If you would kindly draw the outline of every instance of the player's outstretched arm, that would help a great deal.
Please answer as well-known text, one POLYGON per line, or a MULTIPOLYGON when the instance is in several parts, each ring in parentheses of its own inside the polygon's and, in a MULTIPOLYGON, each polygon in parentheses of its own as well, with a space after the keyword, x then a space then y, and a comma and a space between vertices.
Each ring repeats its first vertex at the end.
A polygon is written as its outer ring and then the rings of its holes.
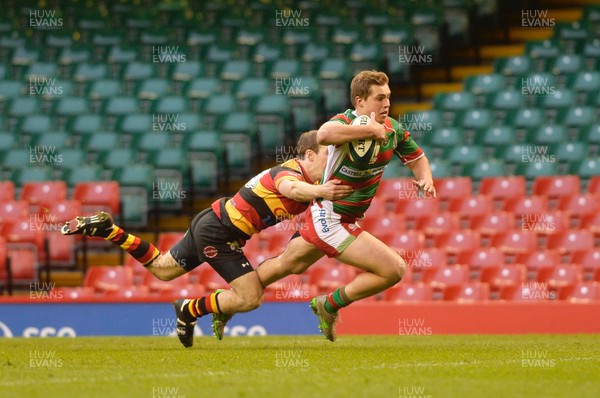
POLYGON ((375 120, 375 114, 373 111, 371 114, 369 123, 363 126, 349 125, 333 121, 324 123, 319 129, 317 133, 317 140, 320 145, 339 145, 359 139, 366 138, 381 141, 386 140, 386 131, 383 125, 379 123, 375 120))
POLYGON ((315 185, 306 183, 306 182, 294 180, 284 180, 279 185, 279 191, 285 196, 297 202, 309 202, 315 199, 320 198, 328 200, 338 200, 348 196, 354 191, 350 186, 341 185, 341 181, 337 180, 328 181, 328 182, 322 185, 315 185))
POLYGON ((429 162, 427 156, 423 156, 418 159, 412 162, 405 164, 412 172, 416 179, 412 181, 416 188, 425 193, 430 195, 435 198, 436 196, 436 191, 434 185, 432 174, 429 162))

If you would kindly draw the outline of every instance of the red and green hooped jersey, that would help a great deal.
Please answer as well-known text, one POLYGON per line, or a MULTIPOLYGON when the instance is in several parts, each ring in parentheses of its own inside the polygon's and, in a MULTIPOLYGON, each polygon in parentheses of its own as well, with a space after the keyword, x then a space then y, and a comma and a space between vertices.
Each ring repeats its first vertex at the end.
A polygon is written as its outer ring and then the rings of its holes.
MULTIPOLYGON (((342 221, 350 222, 362 217, 369 206, 375 194, 384 170, 394 154, 405 164, 424 156, 423 151, 411 137, 410 133, 397 121, 387 116, 384 126, 387 131, 387 143, 381 146, 373 162, 367 164, 352 161, 348 154, 349 142, 338 146, 330 145, 328 149, 328 158, 322 181, 323 183, 332 179, 339 179, 346 185, 352 186, 354 190, 353 194, 343 199, 333 202, 333 211, 343 216, 342 221)), ((357 116, 354 110, 349 109, 343 113, 338 114, 331 118, 329 122, 337 122, 350 125, 357 116)))

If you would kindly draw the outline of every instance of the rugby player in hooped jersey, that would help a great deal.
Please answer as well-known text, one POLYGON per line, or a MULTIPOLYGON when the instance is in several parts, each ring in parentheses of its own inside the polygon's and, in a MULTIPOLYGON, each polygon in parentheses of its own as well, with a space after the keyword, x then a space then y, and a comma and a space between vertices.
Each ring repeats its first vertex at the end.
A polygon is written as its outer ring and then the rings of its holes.
POLYGON ((316 138, 321 145, 328 145, 328 158, 322 181, 340 180, 344 184, 354 187, 353 195, 335 201, 316 199, 306 211, 306 227, 301 229, 300 236, 291 240, 286 250, 279 256, 262 263, 257 270, 264 287, 291 273, 301 273, 325 254, 363 270, 354 280, 327 295, 312 298, 311 307, 319 319, 319 328, 328 340, 335 341, 335 322, 339 310, 355 301, 374 295, 398 283, 405 273, 406 263, 398 253, 369 233, 362 230, 355 221, 363 217, 375 194, 385 167, 395 154, 416 176, 412 183, 421 191, 433 197, 436 193, 428 159, 403 126, 388 116, 390 108, 390 93, 388 76, 384 72, 362 71, 353 78, 350 88, 351 101, 355 109, 350 109, 333 117, 319 128, 316 138), (367 164, 352 161, 348 154, 347 147, 351 141, 362 138, 375 139, 382 145, 373 162, 367 164), (363 126, 350 125, 355 118, 362 115, 371 116, 369 123, 363 126))

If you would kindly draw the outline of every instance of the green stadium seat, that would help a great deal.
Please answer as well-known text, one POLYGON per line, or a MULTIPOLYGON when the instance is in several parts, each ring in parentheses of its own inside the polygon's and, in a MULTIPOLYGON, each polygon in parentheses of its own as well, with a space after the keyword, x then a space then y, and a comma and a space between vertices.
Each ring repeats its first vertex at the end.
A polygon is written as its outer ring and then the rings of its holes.
POLYGON ((563 49, 571 52, 576 50, 577 44, 584 41, 589 37, 590 33, 588 29, 587 23, 584 19, 579 21, 567 22, 561 22, 557 23, 554 29, 554 34, 553 38, 558 41, 563 49))
POLYGON ((553 74, 558 75, 566 75, 573 74, 577 73, 581 71, 583 67, 583 58, 579 55, 568 54, 564 54, 557 57, 551 65, 550 70, 553 74))
POLYGON ((179 96, 169 95, 171 96, 165 96, 157 100, 154 107, 154 111, 160 113, 177 113, 175 114, 184 113, 190 111, 190 107, 188 102, 185 97, 179 96))
POLYGON ((476 145, 458 145, 451 148, 448 157, 449 161, 454 164, 459 164, 463 165, 468 164, 474 164, 480 162, 483 158, 483 147, 476 145))
POLYGON ((216 94, 211 96, 210 96, 204 105, 203 111, 208 114, 215 115, 221 115, 236 111, 238 109, 238 105, 236 100, 234 96, 229 94, 216 94))
POLYGON ((209 28, 200 29, 199 30, 197 26, 193 26, 187 33, 187 37, 186 44, 189 46, 204 46, 212 44, 217 42, 218 36, 217 31, 209 28))
POLYGON ((223 131, 223 134, 231 134, 229 133, 238 134, 245 134, 254 139, 256 133, 255 129, 257 128, 254 119, 253 114, 246 112, 237 112, 229 114, 223 116, 218 124, 219 128, 223 131))
POLYGON ((593 123, 595 119, 594 110, 592 107, 582 106, 576 106, 566 110, 562 118, 561 123, 569 127, 584 128, 593 123))
POLYGON ((308 63, 312 63, 322 61, 332 56, 333 51, 329 43, 315 42, 311 42, 306 44, 301 51, 300 57, 303 62, 308 63))
POLYGON ((591 125, 587 128, 585 133, 583 135, 583 140, 587 143, 589 144, 600 145, 600 122, 599 124, 598 122, 591 125))
POLYGON ((186 90, 187 94, 190 98, 207 98, 215 94, 222 92, 221 85, 221 81, 216 78, 211 78, 206 77, 202 78, 197 78, 192 81, 189 85, 186 90))
POLYGON ((122 145, 122 140, 120 136, 115 132, 96 132, 96 133, 88 135, 84 141, 84 148, 89 151, 94 152, 103 152, 108 151, 114 148, 117 148, 122 145))
POLYGON ((57 64, 50 62, 39 62, 31 64, 28 68, 25 75, 26 79, 54 78, 56 78, 58 74, 58 68, 57 64))
MULTIPOLYGON (((517 168, 516 174, 525 176, 526 179, 531 181, 540 176, 550 176, 558 174, 557 170, 557 166, 556 162, 547 161, 531 162, 522 162, 517 168)), ((536 155, 530 155, 534 157, 536 155)))
POLYGON ((535 40, 527 41, 525 45, 525 53, 530 57, 534 59, 543 59, 554 58, 558 56, 562 53, 561 49, 559 45, 556 41, 547 39, 545 40, 537 41, 535 40))
POLYGON ((124 35, 122 31, 113 29, 102 29, 93 33, 92 38, 92 45, 102 47, 118 46, 125 41, 124 35))
POLYGON ((598 58, 600 58, 600 40, 595 39, 589 41, 585 43, 583 50, 583 55, 586 60, 586 64, 590 70, 591 69, 598 68, 599 64, 598 58))
POLYGON ((147 133, 138 135, 133 143, 133 148, 138 151, 143 152, 147 154, 169 147, 172 140, 171 136, 167 133, 158 132, 156 133, 147 133))
MULTIPOLYGON (((574 92, 568 89, 556 88, 552 93, 541 98, 541 104, 546 110, 546 114, 549 115, 548 112, 549 109, 555 110, 559 110, 571 107, 575 103, 576 99, 574 92)), ((555 117, 556 113, 553 114, 555 117)))
POLYGON ((203 152, 190 152, 189 157, 191 176, 191 185, 195 190, 208 191, 208 193, 212 193, 216 192, 218 184, 218 177, 222 169, 215 154, 209 151, 203 152))
POLYGON ((505 147, 511 144, 515 141, 515 135, 514 128, 510 126, 489 126, 483 130, 482 134, 477 135, 476 138, 475 143, 486 146, 490 147, 499 148, 505 147))
POLYGON ((63 116, 75 116, 88 113, 90 111, 90 107, 86 98, 82 97, 65 97, 59 99, 56 104, 54 111, 56 115, 63 116))
POLYGON ((553 124, 543 124, 534 130, 527 141, 535 144, 544 145, 549 145, 562 143, 567 140, 566 128, 565 130, 564 126, 553 124))
POLYGON ((108 62, 114 64, 124 64, 134 62, 140 58, 138 52, 138 47, 117 45, 112 47, 111 48, 108 54, 108 62))
POLYGON ((122 133, 134 135, 142 135, 153 131, 154 115, 143 113, 134 113, 123 116, 123 117, 120 121, 118 131, 121 131, 122 133))
POLYGON ((92 99, 105 99, 114 97, 122 94, 122 84, 120 80, 112 79, 101 79, 92 82, 88 91, 88 96, 92 99))
POLYGON ((169 35, 167 31, 163 29, 153 29, 149 30, 142 30, 140 33, 139 40, 140 44, 148 46, 153 46, 166 45, 169 41, 169 35))
POLYGON ((123 187, 128 187, 132 186, 141 187, 148 190, 152 188, 153 179, 154 175, 152 166, 148 164, 134 164, 118 169, 114 169, 113 175, 113 179, 119 182, 119 185, 123 187))
POLYGON ((104 121, 102 115, 92 114, 80 114, 72 117, 67 125, 69 130, 77 134, 83 135, 92 134, 103 129, 104 121))
MULTIPOLYGON (((26 86, 22 82, 15 80, 2 80, 0 83, 0 101, 15 98, 24 95, 26 92, 26 86)), ((29 88, 27 86, 27 91, 29 88)))
POLYGON ((467 165, 464 170, 466 175, 472 178, 477 181, 487 177, 493 177, 506 175, 505 167, 504 163, 500 160, 492 158, 493 159, 487 159, 473 164, 467 165))
POLYGON ((196 113, 181 113, 176 116, 176 123, 180 125, 181 129, 178 130, 186 133, 200 129, 203 125, 203 117, 196 113))
POLYGON ((593 157, 587 157, 577 162, 571 163, 570 174, 574 174, 578 176, 583 179, 588 179, 600 175, 600 157, 597 156, 593 157))
POLYGON ((569 86, 570 88, 578 93, 584 93, 584 99, 592 98, 594 94, 600 91, 600 72, 594 71, 581 71, 573 77, 572 81, 569 86))
POLYGON ((151 157, 152 163, 155 169, 167 169, 176 170, 180 173, 186 172, 187 162, 187 149, 174 147, 164 147, 156 150, 151 157))
POLYGON ((62 48, 59 54, 58 59, 59 64, 64 65, 78 64, 88 62, 90 61, 92 52, 90 47, 84 46, 74 46, 72 47, 66 47, 62 48))
POLYGON ((350 75, 349 65, 347 60, 343 58, 329 58, 324 60, 317 66, 317 70, 316 72, 319 79, 326 80, 343 80, 347 79, 350 75))
POLYGON ((4 158, 2 160, 2 164, 4 168, 10 169, 23 168, 27 168, 31 166, 30 157, 30 149, 14 149, 4 154, 4 158))
POLYGON ((252 67, 250 61, 244 60, 230 60, 225 62, 221 70, 220 75, 220 79, 226 81, 237 81, 241 80, 250 76, 252 71, 252 67))
POLYGON ((512 85, 516 82, 518 78, 529 73, 533 69, 532 60, 528 56, 524 55, 520 56, 516 56, 497 59, 494 64, 494 71, 507 77, 506 85, 512 85))
POLYGON ((279 44, 273 43, 266 43, 262 42, 257 44, 255 48, 252 56, 252 60, 256 63, 266 63, 273 62, 283 57, 284 50, 279 44))
POLYGON ((273 93, 273 88, 270 81, 265 78, 251 77, 240 81, 237 85, 234 91, 236 96, 239 100, 243 100, 273 93))
POLYGON ((108 66, 105 64, 98 64, 82 63, 77 66, 74 73, 73 80, 82 82, 93 81, 107 78, 108 74, 108 66))
POLYGON ((37 62, 40 57, 40 50, 36 48, 18 47, 14 50, 12 57, 12 65, 29 65, 33 63, 37 62))
POLYGON ((146 227, 148 223, 148 190, 138 186, 121 186, 120 190, 121 208, 122 216, 118 222, 122 223, 126 227, 146 227))
POLYGON ((191 81, 202 76, 204 66, 201 61, 189 60, 185 62, 176 63, 173 68, 171 74, 171 79, 177 81, 182 81, 186 82, 191 81))
POLYGON ((30 182, 34 182, 47 181, 52 180, 52 173, 50 168, 41 166, 42 167, 27 167, 29 168, 15 170, 12 177, 12 181, 14 182, 17 187, 22 187, 25 183, 30 182))
POLYGON ((350 107, 350 104, 348 84, 345 80, 336 80, 320 79, 320 88, 324 99, 325 113, 329 115, 341 112, 350 107))
POLYGON ((23 117, 40 113, 40 102, 37 97, 30 96, 26 97, 24 96, 22 97, 17 97, 12 100, 9 107, 8 114, 11 116, 23 117))
POLYGON ((62 169, 76 167, 86 163, 86 153, 82 149, 78 148, 63 148, 57 150, 62 156, 62 161, 56 164, 56 166, 62 169))
POLYGON ((445 127, 437 129, 434 128, 431 132, 431 139, 427 142, 432 146, 436 147, 447 148, 456 146, 460 145, 464 143, 464 135, 462 129, 450 127, 445 127))
POLYGON ((0 153, 9 151, 16 147, 18 143, 18 141, 16 135, 11 132, 7 131, 0 131, 0 153))
POLYGON ((454 176, 452 172, 452 165, 447 160, 439 159, 433 159, 429 158, 430 166, 434 179, 437 178, 451 177, 454 176))
POLYGON ((130 148, 124 148, 120 147, 118 148, 114 148, 101 154, 98 159, 99 163, 103 165, 107 169, 112 170, 125 167, 132 164, 136 163, 137 159, 137 152, 130 148))
POLYGON ((511 113, 508 118, 508 123, 512 126, 518 129, 529 129, 534 128, 540 125, 545 121, 544 114, 541 109, 537 108, 523 108, 511 113))
POLYGON ((235 41, 238 45, 243 46, 255 46, 264 41, 265 36, 265 32, 259 29, 253 29, 243 28, 239 30, 238 29, 235 41))
POLYGON ((473 94, 466 92, 455 92, 451 93, 440 93, 435 96, 433 100, 435 107, 444 111, 465 111, 474 107, 475 105, 475 100, 473 94))
POLYGON ((168 80, 164 79, 156 78, 148 78, 150 79, 141 80, 137 90, 137 96, 140 98, 153 100, 163 96, 167 94, 169 90, 171 84, 168 80))
POLYGON ((292 78, 296 77, 300 75, 300 61, 293 59, 279 59, 272 64, 268 72, 269 77, 273 79, 283 79, 292 78))
POLYGON ((54 132, 46 131, 46 132, 39 134, 33 143, 37 146, 54 147, 60 151, 62 148, 70 146, 71 142, 69 133, 63 132, 54 132))
POLYGON ((476 95, 487 95, 498 92, 506 86, 506 78, 500 74, 494 73, 489 74, 473 75, 466 78, 464 82, 466 90, 476 95))
POLYGON ((564 142, 558 144, 553 147, 552 151, 555 155, 557 160, 560 162, 572 163, 577 162, 586 157, 587 153, 587 147, 584 143, 580 142, 564 142))
POLYGON ((230 172, 230 174, 238 176, 249 176, 252 172, 252 143, 250 137, 245 134, 228 134, 222 137, 227 153, 227 161, 230 172))
POLYGON ((104 181, 103 172, 101 167, 97 165, 87 165, 79 165, 75 167, 71 168, 67 168, 63 170, 62 178, 61 179, 67 183, 68 187, 72 188, 79 183, 83 182, 96 181, 104 181))
POLYGON ((234 54, 237 48, 233 45, 228 46, 224 45, 212 44, 208 48, 206 55, 206 61, 213 63, 222 63, 234 59, 234 54))
POLYGON ((523 162, 524 157, 526 158, 527 154, 525 150, 528 145, 518 144, 511 144, 505 148, 502 157, 506 162, 510 163, 514 163, 518 164, 523 162))
POLYGON ((105 103, 104 108, 104 113, 108 115, 114 115, 118 116, 131 114, 139 111, 139 104, 138 99, 134 97, 120 96, 115 96, 117 97, 108 98, 105 103))
POLYGON ((491 110, 485 109, 471 109, 466 112, 463 116, 462 122, 461 124, 464 129, 481 129, 487 127, 493 123, 493 115, 491 110))
POLYGON ((20 129, 21 132, 32 135, 36 135, 50 131, 55 128, 54 121, 51 116, 39 114, 24 117, 21 124, 20 129))

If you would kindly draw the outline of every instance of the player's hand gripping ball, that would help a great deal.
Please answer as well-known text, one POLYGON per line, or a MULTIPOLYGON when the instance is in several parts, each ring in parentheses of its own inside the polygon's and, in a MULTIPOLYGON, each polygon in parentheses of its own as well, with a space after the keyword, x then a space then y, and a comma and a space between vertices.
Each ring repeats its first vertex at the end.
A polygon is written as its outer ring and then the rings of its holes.
MULTIPOLYGON (((374 162, 380 148, 379 144, 376 140, 365 138, 361 139, 358 139, 348 143, 348 153, 351 160, 355 162, 368 164, 374 162)), ((366 115, 356 117, 352 122, 352 125, 358 125, 363 126, 368 124, 370 120, 370 117, 366 115)))

